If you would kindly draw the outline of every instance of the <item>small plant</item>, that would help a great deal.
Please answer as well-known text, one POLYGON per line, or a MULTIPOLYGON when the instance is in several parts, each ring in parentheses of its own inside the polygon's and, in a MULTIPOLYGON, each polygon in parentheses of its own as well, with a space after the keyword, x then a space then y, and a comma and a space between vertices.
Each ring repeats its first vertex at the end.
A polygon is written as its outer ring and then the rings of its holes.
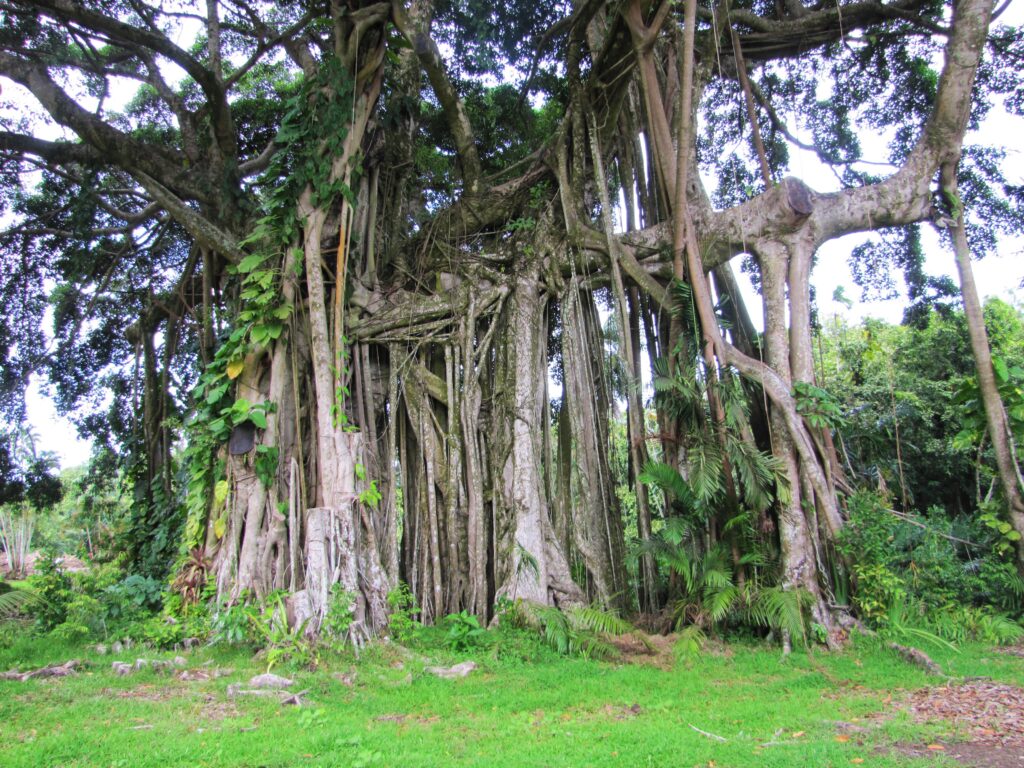
POLYGON ((857 586, 855 603, 861 615, 868 620, 878 624, 883 624, 888 620, 891 607, 906 598, 907 594, 905 581, 885 565, 879 564, 866 565, 856 564, 853 568, 857 586))
POLYGON ((445 621, 449 628, 446 639, 450 649, 455 652, 465 652, 471 648, 480 646, 486 636, 486 630, 481 627, 477 617, 464 610, 463 611, 446 616, 445 621))
POLYGON ((67 615, 67 606, 74 596, 73 582, 56 561, 52 554, 46 553, 37 562, 37 572, 27 580, 29 589, 38 596, 32 612, 39 630, 48 631, 63 623, 67 615))
POLYGON ((354 594, 343 589, 339 583, 332 586, 327 612, 324 618, 321 628, 325 635, 338 646, 342 646, 349 640, 349 632, 355 620, 355 612, 356 598, 354 594))
POLYGON ((237 602, 229 602, 219 607, 213 618, 211 628, 211 642, 215 644, 220 643, 225 643, 233 645, 243 645, 252 644, 254 639, 252 631, 253 624, 258 614, 258 609, 254 606, 245 604, 244 596, 237 602))
POLYGON ((158 649, 169 649, 182 642, 187 635, 188 627, 168 616, 155 616, 141 625, 141 636, 144 641, 158 649))
POLYGON ((320 709, 302 709, 299 715, 299 724, 302 729, 307 730, 316 727, 320 727, 324 725, 326 719, 324 711, 320 709))
POLYGON ((102 597, 106 610, 107 618, 115 620, 134 620, 160 609, 163 585, 153 578, 132 574, 103 590, 102 597))
POLYGON ((182 611, 187 611, 188 607, 199 602, 206 584, 211 564, 204 547, 197 547, 190 550, 188 557, 175 578, 171 588, 181 596, 182 611))
POLYGON ((316 652, 315 643, 305 635, 308 619, 293 627, 289 626, 284 598, 282 592, 274 592, 268 596, 262 610, 256 610, 250 619, 259 643, 267 660, 267 669, 268 673, 277 663, 286 661, 301 666, 311 666, 316 664, 316 652))
POLYGON ((414 618, 419 612, 419 608, 407 584, 401 582, 387 595, 387 602, 390 610, 389 621, 389 628, 392 638, 398 642, 407 642, 413 639, 422 625, 414 618))
POLYGON ((695 624, 692 624, 683 628, 678 634, 678 638, 674 646, 675 655, 682 660, 689 660, 699 655, 703 649, 707 641, 707 637, 701 627, 695 624))
POLYGON ((820 429, 839 429, 845 426, 846 422, 839 402, 828 392, 821 388, 805 382, 797 381, 794 385, 793 395, 798 412, 810 426, 820 429))

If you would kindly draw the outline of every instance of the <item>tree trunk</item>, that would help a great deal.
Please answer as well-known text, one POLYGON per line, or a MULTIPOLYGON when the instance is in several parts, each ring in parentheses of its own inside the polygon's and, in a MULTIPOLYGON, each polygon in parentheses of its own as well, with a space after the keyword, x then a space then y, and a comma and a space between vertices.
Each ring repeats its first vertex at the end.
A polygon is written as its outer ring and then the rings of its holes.
POLYGON ((1022 493, 1020 468, 1016 460, 1009 421, 996 384, 989 342, 984 322, 983 311, 974 279, 969 246, 966 235, 962 210, 951 232, 969 338, 974 359, 978 383, 998 472, 1000 483, 1007 506, 1009 519, 1015 531, 1021 536, 1016 545, 1018 571, 1024 576, 1024 497, 1022 493))

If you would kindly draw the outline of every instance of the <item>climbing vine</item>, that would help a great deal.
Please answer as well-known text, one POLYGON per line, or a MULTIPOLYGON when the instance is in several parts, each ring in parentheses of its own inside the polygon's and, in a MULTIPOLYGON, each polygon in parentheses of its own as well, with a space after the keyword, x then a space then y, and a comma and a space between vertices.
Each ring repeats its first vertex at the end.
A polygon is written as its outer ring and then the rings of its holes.
MULTIPOLYGON (((228 492, 225 461, 213 457, 235 427, 248 421, 259 430, 267 429, 267 416, 276 410, 275 402, 254 403, 242 397, 231 397, 235 384, 249 364, 283 337, 294 314, 294 305, 284 299, 283 281, 303 274, 301 250, 294 245, 299 240, 302 226, 297 210, 297 199, 307 186, 311 188, 315 205, 328 205, 341 195, 354 204, 353 192, 343 180, 331 180, 331 158, 340 155, 352 106, 352 79, 337 57, 324 58, 314 76, 301 80, 288 100, 280 129, 275 139, 278 149, 256 187, 265 191, 261 201, 264 212, 241 244, 249 252, 228 271, 241 279, 233 331, 221 344, 192 392, 196 409, 186 428, 188 446, 183 460, 188 471, 185 532, 181 548, 182 556, 202 542, 208 516, 226 508, 228 492)), ((265 487, 271 486, 280 458, 276 446, 257 446, 253 470, 265 487)), ((216 535, 224 535, 224 514, 215 527, 216 535)))

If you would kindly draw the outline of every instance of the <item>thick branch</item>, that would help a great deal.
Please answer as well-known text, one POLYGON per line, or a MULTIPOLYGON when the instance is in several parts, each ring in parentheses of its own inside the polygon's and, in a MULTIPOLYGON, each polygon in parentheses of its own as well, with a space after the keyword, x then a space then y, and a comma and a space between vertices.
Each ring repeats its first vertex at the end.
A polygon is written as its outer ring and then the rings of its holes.
POLYGON ((95 149, 106 162, 117 165, 131 172, 138 171, 161 180, 165 186, 172 187, 196 199, 203 199, 205 195, 202 190, 187 179, 181 156, 165 148, 138 142, 81 107, 54 82, 44 66, 23 60, 0 51, 0 72, 28 89, 57 123, 69 128, 95 149))
POLYGON ((92 11, 71 0, 36 0, 32 5, 60 22, 78 23, 90 31, 106 37, 115 44, 152 51, 164 56, 180 66, 193 78, 206 94, 213 119, 213 133, 219 148, 225 157, 234 157, 237 149, 233 123, 225 92, 218 77, 187 52, 176 45, 164 35, 152 29, 148 30, 133 26, 106 15, 92 11))
POLYGON ((432 87, 441 105, 453 137, 460 160, 466 191, 473 196, 479 192, 481 165, 471 124, 464 105, 448 76, 437 45, 425 30, 421 29, 411 20, 400 2, 394 2, 392 7, 395 24, 412 45, 430 81, 432 87))
POLYGON ((229 261, 237 264, 245 255, 233 237, 191 208, 158 181, 143 173, 135 172, 136 177, 152 198, 169 212, 172 217, 180 223, 199 244, 224 256, 229 261))

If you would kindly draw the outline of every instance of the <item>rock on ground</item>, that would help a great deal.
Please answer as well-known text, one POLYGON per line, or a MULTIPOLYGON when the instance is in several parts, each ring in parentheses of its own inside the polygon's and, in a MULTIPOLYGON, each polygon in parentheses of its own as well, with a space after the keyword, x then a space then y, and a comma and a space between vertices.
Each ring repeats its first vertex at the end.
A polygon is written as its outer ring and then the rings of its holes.
POLYGON ((428 673, 444 679, 453 679, 466 677, 477 667, 476 663, 472 661, 468 661, 453 665, 451 668, 437 667, 426 667, 425 670, 428 673))
POLYGON ((282 689, 287 688, 293 685, 295 681, 270 673, 258 675, 250 679, 249 685, 258 689, 282 689))

